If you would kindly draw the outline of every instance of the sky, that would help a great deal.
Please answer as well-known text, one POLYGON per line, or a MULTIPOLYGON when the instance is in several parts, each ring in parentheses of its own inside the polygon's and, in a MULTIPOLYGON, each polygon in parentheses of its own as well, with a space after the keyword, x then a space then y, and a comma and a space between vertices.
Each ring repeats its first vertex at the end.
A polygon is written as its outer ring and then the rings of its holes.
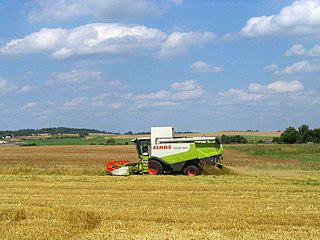
POLYGON ((1 0, 0 8, 0 129, 38 128, 60 126, 99 129, 109 131, 149 131, 151 126, 172 126, 181 131, 262 130, 279 130, 290 126, 298 126, 305 123, 314 128, 320 126, 320 0, 300 0, 296 1, 280 0, 257 1, 237 0, 221 1, 213 0, 62 0, 1 0))

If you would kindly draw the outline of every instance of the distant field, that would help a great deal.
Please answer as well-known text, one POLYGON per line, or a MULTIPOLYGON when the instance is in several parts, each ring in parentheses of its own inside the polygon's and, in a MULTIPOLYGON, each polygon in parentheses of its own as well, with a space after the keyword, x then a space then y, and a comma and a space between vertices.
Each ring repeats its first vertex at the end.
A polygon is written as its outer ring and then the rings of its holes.
MULTIPOLYGON (((272 138, 281 135, 282 131, 261 132, 241 131, 233 131, 228 130, 228 131, 211 132, 199 133, 180 133, 175 135, 179 137, 185 136, 190 137, 209 136, 220 136, 224 134, 225 135, 237 135, 255 137, 265 137, 272 138)), ((150 135, 112 135, 112 137, 117 138, 130 138, 143 137, 147 137, 150 135)))
POLYGON ((232 149, 240 151, 256 157, 261 156, 274 158, 278 158, 293 159, 301 161, 308 162, 320 163, 320 144, 296 144, 292 145, 284 144, 280 144, 250 145, 246 145, 230 146, 226 146, 227 149, 232 149))
MULTIPOLYGON (((92 134, 87 137, 79 137, 79 135, 72 134, 66 134, 64 135, 51 136, 49 135, 42 135, 25 137, 24 139, 18 140, 28 144, 34 144, 38 146, 49 146, 72 145, 127 145, 131 144, 131 139, 138 137, 149 137, 149 135, 121 135, 99 134, 92 134)), ((176 136, 180 137, 185 136, 189 137, 204 136, 221 136, 222 134, 229 135, 239 135, 243 136, 247 139, 249 143, 256 143, 260 140, 272 140, 274 136, 278 136, 282 133, 276 132, 257 132, 235 131, 227 131, 223 132, 203 133, 176 134, 176 136)))

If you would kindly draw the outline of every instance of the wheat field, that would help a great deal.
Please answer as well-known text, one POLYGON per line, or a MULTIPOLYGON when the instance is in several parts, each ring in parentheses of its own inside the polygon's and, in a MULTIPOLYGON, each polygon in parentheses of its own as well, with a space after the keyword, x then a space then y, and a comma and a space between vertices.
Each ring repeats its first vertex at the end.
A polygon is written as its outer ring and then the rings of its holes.
POLYGON ((99 172, 107 161, 119 159, 137 160, 134 146, 60 146, 58 147, 8 147, 0 148, 0 239, 318 239, 320 235, 320 176, 319 172, 294 159, 273 159, 261 157, 253 157, 231 149, 226 149, 224 162, 231 170, 228 175, 204 175, 192 178, 180 175, 170 175, 158 176, 140 175, 124 177, 98 176, 99 172))
POLYGON ((319 202, 319 186, 316 178, 288 178, 284 179, 265 177, 229 176, 202 176, 195 178, 190 178, 183 176, 131 176, 127 178, 84 176, 1 176, 0 204, 0 239, 165 239, 232 239, 236 238, 249 239, 317 239, 320 233, 319 202))
POLYGON ((0 147, 0 174, 35 174, 78 175, 96 175, 99 170, 103 170, 105 168, 105 164, 110 161, 123 160, 138 161, 135 148, 133 145, 113 146, 78 145, 76 146, 42 146, 28 147, 6 146, 0 147))

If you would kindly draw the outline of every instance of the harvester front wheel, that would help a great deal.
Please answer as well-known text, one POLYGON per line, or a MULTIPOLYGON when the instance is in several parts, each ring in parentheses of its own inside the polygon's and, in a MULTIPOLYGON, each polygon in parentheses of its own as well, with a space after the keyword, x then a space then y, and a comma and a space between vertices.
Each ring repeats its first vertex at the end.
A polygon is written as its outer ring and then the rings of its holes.
POLYGON ((200 170, 199 167, 198 167, 194 165, 189 165, 191 166, 186 167, 183 172, 185 175, 192 176, 196 176, 200 174, 200 170))
POLYGON ((154 175, 158 175, 162 173, 163 169, 161 163, 160 163, 157 161, 153 160, 149 160, 148 166, 148 170, 149 174, 154 175))

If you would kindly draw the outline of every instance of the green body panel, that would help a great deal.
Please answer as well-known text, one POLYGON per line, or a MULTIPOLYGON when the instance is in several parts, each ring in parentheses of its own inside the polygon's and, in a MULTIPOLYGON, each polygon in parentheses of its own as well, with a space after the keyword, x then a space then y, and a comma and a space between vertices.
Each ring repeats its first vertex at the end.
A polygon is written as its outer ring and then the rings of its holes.
POLYGON ((142 172, 147 173, 148 173, 148 164, 149 156, 141 156, 142 171, 142 172))
POLYGON ((162 157, 162 158, 166 163, 171 164, 179 163, 195 159, 201 159, 219 155, 221 155, 223 151, 223 149, 222 145, 220 145, 214 142, 210 143, 190 143, 190 147, 189 151, 168 156, 162 157))
POLYGON ((214 156, 219 155, 221 155, 223 151, 223 146, 216 143, 195 143, 198 155, 198 159, 200 159, 214 156))
POLYGON ((175 154, 168 156, 162 157, 162 158, 165 162, 169 164, 173 164, 183 162, 194 159, 197 159, 198 156, 196 147, 194 143, 192 143, 191 142, 189 151, 181 153, 175 154))

